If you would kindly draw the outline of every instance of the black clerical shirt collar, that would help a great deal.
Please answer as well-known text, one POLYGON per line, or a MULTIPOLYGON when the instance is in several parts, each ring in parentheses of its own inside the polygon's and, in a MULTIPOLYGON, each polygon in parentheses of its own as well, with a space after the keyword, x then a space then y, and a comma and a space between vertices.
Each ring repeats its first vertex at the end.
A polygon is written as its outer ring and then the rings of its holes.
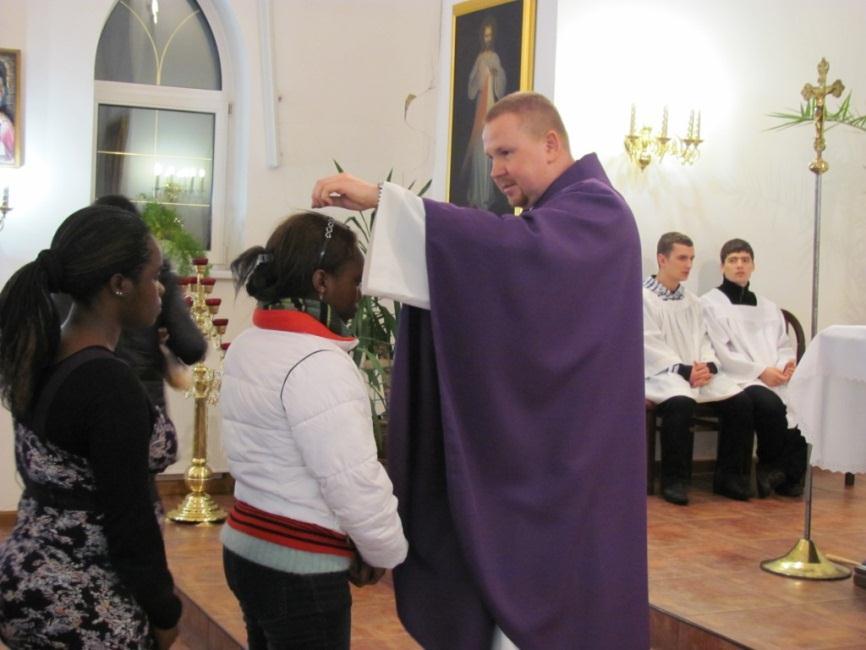
POLYGON ((730 281, 726 278, 723 278, 723 283, 717 288, 728 297, 732 304, 737 305, 757 306, 757 298, 755 294, 749 290, 749 283, 744 287, 730 281))

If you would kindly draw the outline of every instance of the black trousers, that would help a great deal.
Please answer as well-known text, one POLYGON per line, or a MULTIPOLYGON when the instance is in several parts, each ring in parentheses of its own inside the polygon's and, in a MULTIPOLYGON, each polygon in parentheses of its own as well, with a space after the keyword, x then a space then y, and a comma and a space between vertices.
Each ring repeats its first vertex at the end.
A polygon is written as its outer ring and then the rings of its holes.
POLYGON ((251 562, 224 548, 223 553, 225 575, 229 586, 239 601, 247 629, 249 650, 348 650, 350 646, 351 626, 351 598, 347 572, 301 575, 279 571, 251 562))
POLYGON ((789 429, 787 425, 786 406, 775 392, 763 386, 750 386, 743 390, 751 400, 754 425, 757 438, 757 457, 760 464, 770 469, 778 469, 784 472, 789 483, 799 483, 805 473, 807 448, 805 440, 798 429, 789 429))
MULTIPOLYGON (((748 396, 742 392, 727 399, 709 403, 719 419, 720 428, 718 436, 717 457, 715 473, 717 477, 729 475, 748 476, 750 471, 753 435, 752 405, 748 396)), ((663 402, 657 406, 656 411, 661 420, 660 436, 661 440, 661 485, 690 480, 691 474, 694 435, 691 426, 696 403, 691 397, 677 396, 663 402)))

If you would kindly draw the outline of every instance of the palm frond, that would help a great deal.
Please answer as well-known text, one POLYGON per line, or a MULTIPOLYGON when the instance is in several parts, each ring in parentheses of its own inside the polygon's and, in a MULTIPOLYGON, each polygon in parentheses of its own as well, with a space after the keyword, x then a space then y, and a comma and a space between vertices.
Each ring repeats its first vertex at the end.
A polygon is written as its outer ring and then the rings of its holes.
MULTIPOLYGON (((849 92, 842 100, 836 110, 830 110, 825 104, 824 119, 828 129, 841 125, 849 126, 861 131, 866 131, 866 115, 860 115, 851 107, 853 93, 849 92)), ((799 112, 793 111, 768 113, 768 117, 780 120, 784 123, 770 127, 766 130, 780 130, 785 129, 814 121, 816 112, 816 100, 812 99, 800 105, 799 112)))

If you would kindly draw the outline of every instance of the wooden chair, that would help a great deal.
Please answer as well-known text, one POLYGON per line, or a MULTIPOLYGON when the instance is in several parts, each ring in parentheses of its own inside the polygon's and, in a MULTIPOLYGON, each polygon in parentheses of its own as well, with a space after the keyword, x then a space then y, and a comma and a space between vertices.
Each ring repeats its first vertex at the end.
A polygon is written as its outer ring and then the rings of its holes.
MULTIPOLYGON (((645 400, 646 421, 647 459, 647 494, 651 495, 655 493, 656 471, 656 441, 659 423, 655 408, 656 404, 649 400, 645 400)), ((799 321, 789 310, 781 309, 788 331, 793 334, 796 346, 795 351, 798 364, 805 350, 806 341, 803 328, 799 321)), ((712 408, 705 404, 697 404, 692 425, 701 431, 718 431, 718 420, 712 408)), ((845 485, 854 485, 854 474, 846 474, 845 485)))

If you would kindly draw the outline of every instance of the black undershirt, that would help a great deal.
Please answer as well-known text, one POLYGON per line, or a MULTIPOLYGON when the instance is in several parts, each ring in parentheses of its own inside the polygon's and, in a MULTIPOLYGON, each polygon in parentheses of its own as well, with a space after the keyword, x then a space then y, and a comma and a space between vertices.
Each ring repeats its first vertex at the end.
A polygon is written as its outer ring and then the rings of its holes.
POLYGON ((735 305, 757 306, 757 298, 755 294, 749 290, 749 283, 744 287, 730 281, 727 278, 723 278, 723 283, 717 288, 735 305))

